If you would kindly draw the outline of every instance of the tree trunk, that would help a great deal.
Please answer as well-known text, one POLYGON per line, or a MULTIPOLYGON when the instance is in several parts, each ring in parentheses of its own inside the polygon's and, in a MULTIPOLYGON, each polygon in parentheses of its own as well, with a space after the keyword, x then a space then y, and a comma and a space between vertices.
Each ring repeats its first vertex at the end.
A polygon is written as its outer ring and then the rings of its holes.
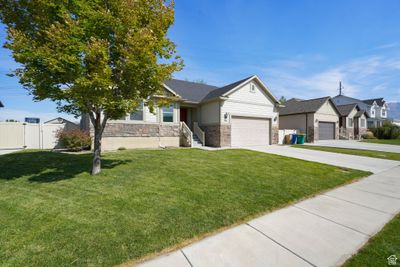
POLYGON ((94 175, 95 175, 101 172, 101 135, 99 129, 95 127, 94 147, 94 151, 93 160, 92 170, 91 174, 94 175))
POLYGON ((92 123, 94 127, 94 146, 93 161, 91 175, 95 175, 101 172, 101 146, 102 136, 107 120, 107 116, 104 116, 103 120, 101 120, 101 112, 95 112, 89 114, 92 123))

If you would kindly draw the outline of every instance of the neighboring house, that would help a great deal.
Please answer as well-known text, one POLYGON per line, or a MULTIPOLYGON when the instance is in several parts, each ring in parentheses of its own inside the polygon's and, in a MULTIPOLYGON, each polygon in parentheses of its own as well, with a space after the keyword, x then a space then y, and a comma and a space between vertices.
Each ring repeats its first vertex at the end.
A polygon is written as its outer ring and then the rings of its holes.
POLYGON ((347 139, 360 139, 362 135, 366 133, 367 129, 367 120, 368 116, 366 112, 359 107, 358 104, 349 104, 345 105, 336 106, 340 114, 339 126, 340 132, 339 131, 340 138, 347 139))
POLYGON ((52 119, 48 121, 44 122, 44 124, 62 125, 64 125, 64 128, 62 129, 70 130, 75 129, 79 129, 79 125, 75 123, 60 117, 58 117, 53 119, 52 119))
MULTIPOLYGON (((132 113, 118 120, 112 120, 108 122, 103 134, 102 147, 107 150, 123 147, 128 148, 142 148, 172 146, 186 146, 203 145, 215 147, 234 147, 276 144, 278 140, 278 116, 277 109, 279 102, 257 76, 252 76, 222 87, 174 79, 164 82, 164 96, 154 96, 132 113), (169 98, 171 102, 170 106, 155 107, 154 113, 150 112, 148 101, 156 101, 161 98, 169 98)), ((87 115, 82 115, 81 128, 87 129, 90 124, 87 115)))
POLYGON ((361 110, 366 111, 368 117, 367 120, 367 128, 382 126, 383 122, 387 120, 388 116, 388 111, 389 109, 387 104, 383 98, 370 99, 366 100, 361 100, 342 95, 338 95, 332 99, 334 103, 338 106, 343 105, 353 104, 357 104, 361 110))
POLYGON ((324 97, 322 98, 303 100, 294 98, 287 101, 284 106, 279 108, 279 129, 283 130, 286 129, 294 129, 306 134, 307 142, 312 142, 320 140, 339 139, 339 120, 340 114, 330 97, 324 97))

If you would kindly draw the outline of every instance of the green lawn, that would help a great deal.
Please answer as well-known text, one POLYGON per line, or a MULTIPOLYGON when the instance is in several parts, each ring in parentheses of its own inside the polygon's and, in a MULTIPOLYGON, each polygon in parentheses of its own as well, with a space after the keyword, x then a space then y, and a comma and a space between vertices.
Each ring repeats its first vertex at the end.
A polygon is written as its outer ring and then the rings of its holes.
POLYGON ((362 142, 374 143, 381 144, 399 145, 400 145, 400 139, 364 139, 366 140, 362 140, 362 142))
POLYGON ((384 229, 375 236, 370 239, 366 246, 365 246, 355 255, 346 262, 344 266, 349 267, 388 266, 387 258, 392 255, 396 255, 398 259, 396 264, 399 265, 400 259, 400 214, 388 224, 384 228, 384 229))
POLYGON ((205 151, 194 149, 178 149, 174 150, 128 150, 104 154, 103 172, 94 178, 87 173, 91 166, 91 154, 64 154, 48 152, 30 151, 0 156, 0 266, 109 266, 140 258, 149 254, 179 245, 189 240, 248 219, 265 212, 285 206, 292 202, 367 175, 368 173, 268 154, 242 150, 205 151))
POLYGON ((316 150, 323 151, 339 153, 354 155, 361 156, 377 158, 400 161, 400 153, 387 152, 375 151, 371 150, 349 149, 345 148, 327 147, 323 146, 305 145, 293 145, 293 147, 299 148, 316 150))

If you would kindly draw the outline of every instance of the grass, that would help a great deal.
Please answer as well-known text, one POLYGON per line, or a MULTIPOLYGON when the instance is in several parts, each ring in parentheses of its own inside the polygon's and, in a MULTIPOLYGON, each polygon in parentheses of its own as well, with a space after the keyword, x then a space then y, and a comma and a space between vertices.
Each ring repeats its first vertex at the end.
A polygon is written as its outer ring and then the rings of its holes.
POLYGON ((376 158, 400 161, 400 153, 386 152, 369 150, 353 149, 342 148, 330 147, 321 146, 307 145, 295 145, 292 147, 307 149, 323 151, 338 153, 348 154, 353 155, 369 157, 376 158))
POLYGON ((365 139, 361 141, 363 142, 374 143, 381 144, 398 145, 400 145, 400 139, 365 139))
POLYGON ((109 266, 119 264, 173 247, 272 210, 282 207, 301 199, 365 176, 370 173, 268 154, 244 150, 205 151, 194 149, 178 149, 174 150, 128 150, 104 154, 102 173, 95 177, 89 175, 91 154, 65 154, 40 151, 29 151, 0 156, 0 266, 109 266))
MULTIPOLYGON (((400 258, 400 215, 397 215, 393 220, 384 227, 382 231, 375 236, 371 238, 367 244, 355 255, 346 262, 344 266, 349 267, 356 267, 379 266, 388 266, 387 258, 392 255, 396 255, 399 259, 400 258)), ((399 260, 398 258, 397 264, 399 264, 399 260)))

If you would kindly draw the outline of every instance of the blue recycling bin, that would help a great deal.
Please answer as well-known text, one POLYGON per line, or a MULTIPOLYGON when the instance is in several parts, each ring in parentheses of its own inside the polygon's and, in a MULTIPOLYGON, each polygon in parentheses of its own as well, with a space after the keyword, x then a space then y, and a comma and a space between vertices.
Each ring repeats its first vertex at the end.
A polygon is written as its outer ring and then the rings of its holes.
POLYGON ((298 135, 296 134, 292 134, 291 144, 296 144, 297 142, 298 135))

